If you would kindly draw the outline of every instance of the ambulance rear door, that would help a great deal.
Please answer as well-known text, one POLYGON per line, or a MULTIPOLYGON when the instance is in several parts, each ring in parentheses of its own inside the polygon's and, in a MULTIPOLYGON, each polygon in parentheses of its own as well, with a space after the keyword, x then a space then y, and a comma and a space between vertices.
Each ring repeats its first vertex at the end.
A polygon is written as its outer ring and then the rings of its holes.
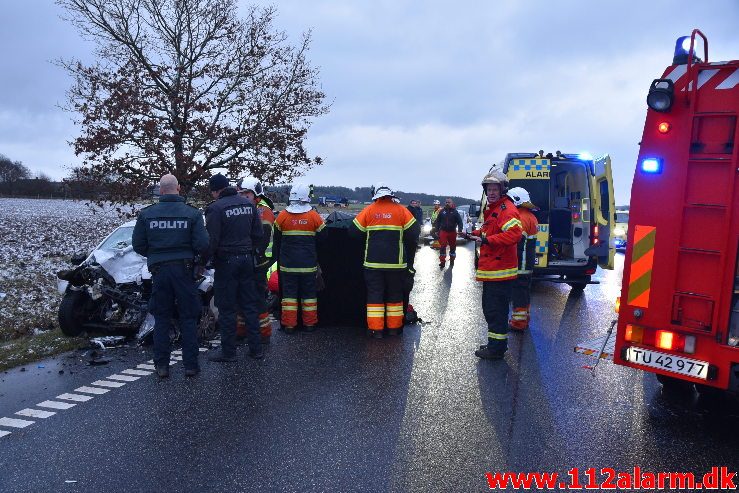
POLYGON ((591 219, 592 223, 597 229, 598 243, 591 246, 587 252, 598 257, 598 263, 601 268, 610 270, 614 269, 615 245, 614 231, 615 227, 615 203, 612 174, 611 161, 609 154, 593 160, 593 184, 591 192, 592 202, 592 212, 591 219))
POLYGON ((526 189, 530 196, 532 202, 538 209, 534 212, 539 223, 536 239, 534 270, 548 266, 549 234, 550 175, 551 163, 550 159, 537 156, 523 158, 517 157, 508 161, 506 172, 510 188, 519 187, 526 189))

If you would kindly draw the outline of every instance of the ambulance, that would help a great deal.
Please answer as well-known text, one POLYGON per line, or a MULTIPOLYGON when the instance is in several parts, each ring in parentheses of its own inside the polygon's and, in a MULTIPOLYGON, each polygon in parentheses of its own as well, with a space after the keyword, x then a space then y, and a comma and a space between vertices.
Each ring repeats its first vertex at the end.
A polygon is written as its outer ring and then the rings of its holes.
POLYGON ((699 392, 709 394, 724 390, 739 392, 739 143, 739 61, 708 62, 708 39, 697 29, 690 35, 677 39, 673 61, 659 78, 653 80, 647 93, 647 114, 633 180, 621 296, 619 300, 615 334, 610 342, 608 333, 603 344, 581 345, 599 359, 612 356, 615 363, 655 374, 666 390, 697 388, 699 392))
MULTIPOLYGON (((613 269, 615 250, 613 234, 615 227, 615 208, 611 167, 611 158, 607 155, 594 159, 587 153, 571 154, 559 152, 545 155, 543 150, 536 153, 508 153, 503 162, 491 168, 503 171, 509 179, 509 188, 522 187, 528 191, 534 204, 539 209, 534 212, 539 223, 536 241, 536 253, 533 273, 534 279, 570 284, 573 290, 582 290, 589 284, 598 283, 590 279, 598 267, 613 269)), ((482 206, 484 211, 486 199, 483 193, 482 206)))

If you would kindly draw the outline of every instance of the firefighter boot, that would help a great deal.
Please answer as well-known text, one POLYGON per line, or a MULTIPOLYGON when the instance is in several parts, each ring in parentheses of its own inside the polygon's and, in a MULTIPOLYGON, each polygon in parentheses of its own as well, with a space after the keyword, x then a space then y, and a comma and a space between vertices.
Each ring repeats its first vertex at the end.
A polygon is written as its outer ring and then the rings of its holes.
POLYGON ((505 351, 497 351, 493 350, 487 345, 479 347, 481 348, 475 351, 475 356, 476 356, 482 359, 497 360, 504 358, 505 351))

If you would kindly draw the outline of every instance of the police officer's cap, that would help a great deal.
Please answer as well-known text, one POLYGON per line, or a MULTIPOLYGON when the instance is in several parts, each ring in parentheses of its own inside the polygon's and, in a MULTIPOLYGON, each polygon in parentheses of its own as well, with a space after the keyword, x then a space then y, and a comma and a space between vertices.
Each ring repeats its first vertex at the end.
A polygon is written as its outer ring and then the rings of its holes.
POLYGON ((209 186, 211 191, 218 191, 223 189, 229 186, 229 181, 223 174, 219 173, 209 178, 209 186))

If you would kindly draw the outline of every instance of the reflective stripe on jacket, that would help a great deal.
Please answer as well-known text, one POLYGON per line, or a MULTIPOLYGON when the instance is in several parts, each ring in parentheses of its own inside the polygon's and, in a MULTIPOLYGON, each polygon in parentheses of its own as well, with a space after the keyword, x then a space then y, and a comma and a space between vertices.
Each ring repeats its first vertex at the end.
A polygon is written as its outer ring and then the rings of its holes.
POLYGON ((486 219, 480 229, 472 233, 476 236, 480 236, 484 239, 480 247, 480 255, 476 277, 477 281, 502 281, 516 278, 518 269, 517 246, 522 237, 522 226, 518 210, 509 198, 505 196, 503 198, 488 206, 489 211, 484 215, 486 219))
POLYGON ((409 210, 401 205, 394 203, 390 197, 382 197, 361 211, 353 221, 353 227, 357 235, 366 235, 365 244, 364 267, 372 269, 403 269, 407 267, 404 242, 411 237, 416 241, 420 226, 409 210))

